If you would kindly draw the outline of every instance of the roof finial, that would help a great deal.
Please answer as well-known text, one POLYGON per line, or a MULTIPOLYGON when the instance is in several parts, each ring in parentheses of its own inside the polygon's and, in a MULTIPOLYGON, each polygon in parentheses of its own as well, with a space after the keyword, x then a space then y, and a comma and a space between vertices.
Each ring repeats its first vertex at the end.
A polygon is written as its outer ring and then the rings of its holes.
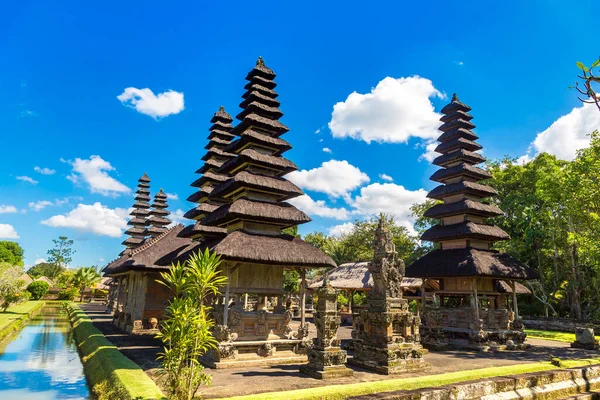
POLYGON ((457 102, 459 101, 458 97, 456 93, 454 93, 451 101, 453 102, 457 102))
POLYGON ((263 66, 265 65, 262 56, 259 56, 257 61, 256 64, 258 66, 263 66))
POLYGON ((220 106, 219 110, 220 112, 224 112, 225 110, 224 106, 220 106))

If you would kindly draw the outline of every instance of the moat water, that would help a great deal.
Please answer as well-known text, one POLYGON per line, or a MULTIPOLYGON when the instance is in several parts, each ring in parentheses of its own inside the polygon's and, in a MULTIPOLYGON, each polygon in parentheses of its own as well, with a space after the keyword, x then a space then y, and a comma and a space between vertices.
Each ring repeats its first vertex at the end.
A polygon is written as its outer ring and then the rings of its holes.
POLYGON ((81 361, 71 331, 71 327, 66 314, 59 306, 45 305, 39 314, 35 317, 19 332, 0 345, 0 400, 33 400, 68 399, 91 399, 81 361))

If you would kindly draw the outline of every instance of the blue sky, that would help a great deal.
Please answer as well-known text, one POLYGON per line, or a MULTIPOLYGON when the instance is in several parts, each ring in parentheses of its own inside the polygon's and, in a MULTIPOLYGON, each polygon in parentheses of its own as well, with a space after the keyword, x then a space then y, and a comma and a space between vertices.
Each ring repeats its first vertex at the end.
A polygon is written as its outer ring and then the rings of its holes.
POLYGON ((211 115, 222 105, 235 116, 247 75, 259 54, 276 73, 284 121, 291 129, 285 138, 295 146, 287 155, 302 170, 291 177, 309 195, 296 203, 314 218, 300 230, 339 233, 346 222, 380 211, 395 212, 399 223, 410 226, 407 208, 433 186, 428 179, 434 169, 427 159, 427 147, 435 137, 436 115, 454 91, 471 107, 486 157, 531 157, 543 150, 567 159, 587 143, 586 133, 600 126, 598 116, 578 103, 575 92, 568 89, 576 77, 575 61, 593 62, 598 56, 597 40, 589 27, 596 26, 600 8, 599 2, 581 1, 575 6, 562 1, 448 2, 411 3, 397 2, 284 2, 188 2, 61 2, 29 1, 6 4, 0 17, 0 131, 2 135, 2 161, 0 165, 0 236, 16 240, 24 247, 28 265, 45 256, 53 238, 63 234, 75 240, 73 265, 105 264, 120 252, 121 232, 138 176, 145 172, 151 176, 153 193, 160 188, 179 197, 170 199, 170 211, 186 211, 192 206, 185 201, 202 158, 211 115))

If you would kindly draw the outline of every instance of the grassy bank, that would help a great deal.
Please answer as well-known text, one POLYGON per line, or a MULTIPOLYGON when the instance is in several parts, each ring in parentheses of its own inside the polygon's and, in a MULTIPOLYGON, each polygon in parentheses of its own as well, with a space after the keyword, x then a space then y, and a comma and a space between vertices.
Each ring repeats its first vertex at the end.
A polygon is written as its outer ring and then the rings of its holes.
MULTIPOLYGON (((526 332, 529 338, 543 339, 564 342, 568 342, 570 343, 575 341, 575 333, 551 331, 532 329, 525 329, 524 331, 526 332)), ((600 339, 600 336, 596 336, 596 339, 600 339)))
POLYGON ((8 308, 6 312, 0 312, 0 343, 9 336, 22 328, 33 315, 39 311, 44 304, 44 301, 28 301, 8 308))
POLYGON ((163 397, 162 393, 152 380, 139 366, 121 353, 98 329, 94 327, 89 317, 78 305, 71 303, 69 307, 69 313, 74 335, 78 344, 84 366, 85 374, 91 387, 98 396, 99 400, 108 399, 159 399, 163 397))
POLYGON ((273 400, 277 399, 300 400, 315 400, 320 399, 335 400, 344 399, 354 396, 401 390, 411 390, 432 387, 437 387, 471 380, 536 372, 565 368, 571 368, 596 364, 600 364, 600 358, 595 359, 575 360, 562 361, 560 368, 548 362, 544 362, 498 367, 493 367, 409 378, 405 378, 340 385, 334 385, 321 387, 280 392, 263 393, 252 395, 231 397, 230 400, 273 400))

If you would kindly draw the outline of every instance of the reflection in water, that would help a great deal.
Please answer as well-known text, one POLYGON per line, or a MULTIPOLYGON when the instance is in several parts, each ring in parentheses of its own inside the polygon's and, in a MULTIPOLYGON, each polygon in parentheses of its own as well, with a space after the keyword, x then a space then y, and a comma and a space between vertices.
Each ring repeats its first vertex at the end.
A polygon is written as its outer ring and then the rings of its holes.
POLYGON ((32 320, 21 332, 10 341, 0 347, 0 399, 15 399, 19 400, 38 399, 91 399, 83 372, 83 368, 75 344, 72 339, 70 326, 67 317, 58 306, 45 306, 39 315, 32 320))

